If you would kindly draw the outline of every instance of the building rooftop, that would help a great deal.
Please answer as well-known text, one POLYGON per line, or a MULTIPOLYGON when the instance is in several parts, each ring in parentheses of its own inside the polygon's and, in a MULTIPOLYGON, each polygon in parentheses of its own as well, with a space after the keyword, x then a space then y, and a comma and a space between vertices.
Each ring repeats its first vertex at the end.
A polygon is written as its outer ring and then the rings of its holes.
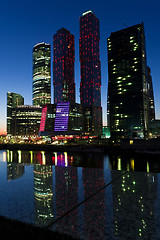
POLYGON ((50 44, 43 42, 39 43, 38 42, 35 46, 34 44, 34 48, 41 45, 50 45, 50 44))
POLYGON ((92 10, 89 10, 87 11, 83 13, 82 12, 82 16, 84 16, 90 13, 93 13, 91 14, 95 15, 92 10))
POLYGON ((128 26, 127 28, 127 26, 124 28, 114 32, 110 32, 112 33, 109 35, 113 36, 112 35, 120 33, 125 32, 133 28, 137 28, 144 27, 143 21, 142 23, 137 24, 132 26, 128 26))

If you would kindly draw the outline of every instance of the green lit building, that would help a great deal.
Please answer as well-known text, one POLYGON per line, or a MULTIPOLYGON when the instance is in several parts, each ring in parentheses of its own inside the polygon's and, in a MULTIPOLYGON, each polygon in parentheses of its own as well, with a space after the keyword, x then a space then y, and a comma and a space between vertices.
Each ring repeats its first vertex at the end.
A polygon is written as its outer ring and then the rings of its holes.
POLYGON ((110 128, 107 126, 103 126, 102 128, 103 134, 105 138, 110 138, 110 128))
POLYGON ((33 99, 33 105, 39 105, 41 106, 48 103, 51 103, 51 82, 50 57, 51 54, 50 49, 50 44, 47 44, 43 42, 34 46, 33 51, 33 85, 32 92, 33 96, 32 101, 33 99))
POLYGON ((24 98, 19 94, 11 92, 8 92, 7 95, 7 135, 13 135, 14 128, 12 118, 12 112, 16 109, 14 108, 18 105, 23 105, 24 103, 24 98))
POLYGON ((143 23, 115 32, 111 33, 110 37, 107 39, 108 57, 108 73, 109 77, 108 88, 108 96, 107 103, 108 107, 107 114, 108 122, 112 138, 123 137, 135 136, 140 137, 145 137, 148 129, 148 93, 147 74, 146 55, 145 40, 144 27, 143 23))

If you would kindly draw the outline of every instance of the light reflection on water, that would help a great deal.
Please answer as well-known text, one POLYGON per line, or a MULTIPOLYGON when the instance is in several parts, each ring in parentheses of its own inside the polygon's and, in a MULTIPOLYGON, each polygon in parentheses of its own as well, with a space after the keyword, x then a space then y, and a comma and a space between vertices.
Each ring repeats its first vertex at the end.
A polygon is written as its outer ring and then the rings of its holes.
MULTIPOLYGON (((153 231, 150 224, 157 216, 154 212, 154 202, 159 206, 159 202, 156 202, 157 190, 159 174, 154 174, 148 172, 153 168, 149 160, 143 160, 143 164, 137 162, 138 160, 130 157, 126 159, 120 156, 111 156, 95 154, 73 154, 53 152, 51 153, 40 151, 8 151, 0 151, 0 215, 5 216, 44 227, 49 225, 63 214, 68 211, 88 197, 119 176, 119 180, 102 190, 91 198, 91 201, 87 201, 78 207, 71 214, 68 214, 69 219, 65 219, 55 224, 54 230, 63 231, 74 236, 88 237, 88 239, 93 239, 93 231, 89 231, 88 226, 92 226, 93 229, 98 229, 98 232, 108 234, 111 240, 115 236, 123 237, 122 231, 131 227, 136 214, 137 224, 137 230, 131 232, 136 240, 140 236, 146 236, 146 230, 153 231), (143 182, 140 173, 134 173, 136 169, 143 170, 143 182), (129 171, 121 177, 122 170, 129 171), (126 203, 130 203, 130 207, 126 206, 126 203), (124 212, 128 213, 124 218, 124 212)), ((158 167, 157 162, 154 167, 158 167)))
POLYGON ((6 162, 6 161, 10 162, 28 164, 34 164, 51 165, 67 167, 85 167, 98 168, 114 170, 137 171, 152 172, 157 171, 155 172, 160 172, 160 167, 159 160, 153 158, 149 159, 142 159, 136 158, 132 156, 118 156, 114 155, 110 156, 104 154, 94 153, 95 154, 89 153, 79 153, 55 152, 33 151, 23 151, 19 150, 15 151, 6 150, 0 150, 0 161, 6 162))

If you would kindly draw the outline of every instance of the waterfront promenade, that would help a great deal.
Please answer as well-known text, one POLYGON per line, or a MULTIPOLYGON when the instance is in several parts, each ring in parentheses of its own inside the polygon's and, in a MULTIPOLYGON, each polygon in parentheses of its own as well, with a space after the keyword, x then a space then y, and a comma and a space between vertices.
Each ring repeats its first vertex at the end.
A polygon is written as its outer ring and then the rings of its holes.
POLYGON ((151 155, 158 156, 160 155, 160 140, 159 138, 157 139, 122 139, 120 143, 116 144, 113 143, 108 141, 107 143, 104 141, 99 141, 99 143, 88 143, 83 144, 83 143, 79 144, 75 143, 65 144, 53 144, 44 144, 22 143, 0 143, 0 149, 19 150, 27 150, 48 151, 60 151, 65 152, 63 151, 76 152, 92 152, 112 154, 134 154, 138 155, 139 154, 146 155, 146 157, 151 155))

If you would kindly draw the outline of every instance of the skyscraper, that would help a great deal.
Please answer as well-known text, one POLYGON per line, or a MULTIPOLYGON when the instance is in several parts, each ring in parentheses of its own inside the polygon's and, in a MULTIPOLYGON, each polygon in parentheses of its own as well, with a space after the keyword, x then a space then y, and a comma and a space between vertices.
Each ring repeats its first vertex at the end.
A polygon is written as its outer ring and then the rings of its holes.
POLYGON ((14 128, 13 123, 12 114, 16 107, 16 106, 21 105, 25 104, 24 103, 24 98, 19 94, 11 92, 8 92, 7 95, 7 135, 13 135, 14 128))
POLYGON ((109 76, 108 91, 108 123, 110 127, 111 137, 132 136, 137 136, 144 137, 147 131, 148 127, 148 99, 147 76, 146 54, 145 41, 144 26, 143 23, 112 33, 108 39, 108 72, 109 76))
POLYGON ((102 130, 102 119, 101 96, 101 68, 100 57, 99 42, 100 38, 99 23, 98 19, 91 10, 82 14, 80 18, 80 38, 79 42, 80 52, 81 77, 80 91, 80 95, 81 103, 83 107, 84 119, 84 131, 95 134, 101 134, 102 130))
POLYGON ((32 91, 33 99, 32 97, 33 103, 33 105, 39 105, 41 106, 48 103, 51 103, 51 81, 50 62, 50 44, 47 44, 43 42, 34 46, 33 51, 33 86, 32 91))
POLYGON ((54 56, 53 61, 53 74, 54 94, 54 103, 66 101, 68 101, 72 103, 75 102, 75 88, 74 71, 75 53, 74 40, 74 36, 67 30, 63 28, 61 28, 53 37, 53 52, 54 56))
POLYGON ((151 72, 151 70, 148 66, 147 68, 148 78, 147 82, 148 80, 148 89, 149 105, 149 122, 155 120, 155 108, 154 99, 153 86, 151 72))

